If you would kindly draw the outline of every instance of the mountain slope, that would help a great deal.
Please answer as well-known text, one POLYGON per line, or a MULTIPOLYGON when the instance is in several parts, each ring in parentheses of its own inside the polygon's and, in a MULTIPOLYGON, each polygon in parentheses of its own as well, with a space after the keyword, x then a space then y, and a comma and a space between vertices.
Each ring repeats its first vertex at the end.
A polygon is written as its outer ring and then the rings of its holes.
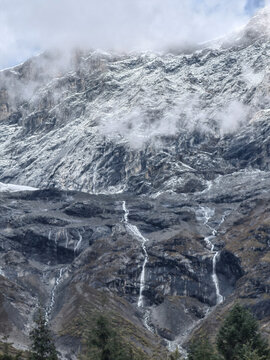
POLYGON ((149 355, 158 350, 164 358, 165 347, 186 346, 192 334, 203 328, 213 337, 222 317, 236 300, 248 305, 259 320, 264 333, 269 338, 270 328, 269 299, 269 153, 270 149, 269 62, 270 43, 268 30, 269 10, 265 8, 233 38, 189 54, 116 54, 78 52, 65 62, 60 54, 46 53, 19 66, 0 73, 0 127, 1 131, 0 186, 0 285, 2 290, 0 301, 1 333, 9 332, 16 346, 27 344, 27 334, 32 324, 32 316, 39 302, 45 307, 63 355, 75 357, 79 350, 85 327, 96 311, 104 311, 103 298, 107 298, 105 308, 112 314, 116 326, 122 327, 126 337, 149 355))
MULTIPOLYGON (((160 182, 156 179, 160 177, 165 189, 182 189, 191 177, 201 187, 205 186, 205 181, 225 172, 232 172, 238 169, 223 151, 215 152, 230 144, 235 135, 229 137, 225 145, 219 134, 230 133, 247 125, 251 119, 261 117, 260 111, 269 108, 269 40, 262 36, 253 38, 251 43, 234 43, 228 48, 200 50, 190 55, 157 55, 153 54, 115 55, 96 53, 74 55, 70 66, 61 65, 61 55, 43 55, 13 69, 1 72, 1 131, 2 135, 1 148, 2 155, 0 181, 27 184, 36 187, 56 186, 61 188, 81 190, 89 192, 132 191, 147 193, 160 191, 160 182), (163 162, 171 167, 164 178, 163 162), (209 175, 197 175, 203 166, 209 175), (180 185, 175 184, 175 175, 181 179, 180 185)), ((252 33, 254 26, 248 25, 246 32, 252 33)))

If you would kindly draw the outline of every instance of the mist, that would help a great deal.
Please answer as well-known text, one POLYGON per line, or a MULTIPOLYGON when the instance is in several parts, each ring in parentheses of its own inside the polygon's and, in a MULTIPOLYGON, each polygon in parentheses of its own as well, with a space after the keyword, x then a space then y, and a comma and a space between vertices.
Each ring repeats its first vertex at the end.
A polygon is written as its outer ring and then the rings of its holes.
POLYGON ((112 109, 111 113, 103 117, 99 122, 98 127, 99 133, 103 135, 109 140, 118 141, 123 139, 132 149, 142 149, 148 144, 158 147, 162 146, 163 140, 167 137, 174 137, 184 132, 191 132, 195 130, 204 133, 211 133, 217 136, 222 136, 236 132, 240 127, 245 125, 250 120, 250 107, 236 100, 229 101, 222 106, 219 103, 211 108, 203 108, 199 96, 189 94, 178 101, 178 104, 170 108, 166 107, 160 107, 151 113, 150 109, 134 108, 130 112, 124 111, 120 113, 116 109, 112 109))
POLYGON ((33 55, 48 49, 55 48, 60 49, 77 48, 98 49, 120 51, 166 51, 171 48, 175 49, 196 44, 220 37, 242 26, 248 19, 256 7, 264 5, 262 1, 230 0, 166 0, 61 0, 0 0, 0 32, 1 36, 0 49, 0 68, 13 65, 33 55))
MULTIPOLYGON (((256 7, 266 5, 264 1, 229 0, 225 1, 211 0, 127 0, 79 0, 75 1, 67 0, 12 0, 0 0, 0 29, 3 40, 0 44, 0 67, 8 66, 40 52, 57 49, 57 55, 40 55, 30 61, 35 65, 29 67, 25 78, 16 73, 16 69, 0 72, 1 86, 8 90, 9 105, 16 107, 19 99, 29 101, 34 109, 39 107, 40 92, 44 91, 41 85, 46 84, 52 107, 57 106, 61 100, 62 88, 55 89, 53 83, 57 77, 71 69, 75 57, 70 50, 79 49, 84 50, 97 49, 116 52, 145 51, 167 52, 172 49, 176 50, 196 46, 194 45, 218 38, 245 25, 256 7)), ((97 121, 99 133, 107 138, 125 140, 132 148, 139 149, 153 140, 157 145, 163 137, 176 135, 182 131, 199 129, 201 131, 216 132, 221 136, 235 131, 248 121, 250 109, 238 101, 226 100, 222 105, 208 109, 201 102, 199 95, 193 94, 182 95, 171 105, 162 102, 156 103, 151 93, 142 105, 137 104, 131 107, 111 109, 108 113, 103 113, 97 121)), ((243 64, 241 79, 249 89, 260 84, 264 76, 264 72, 255 72, 243 64)))

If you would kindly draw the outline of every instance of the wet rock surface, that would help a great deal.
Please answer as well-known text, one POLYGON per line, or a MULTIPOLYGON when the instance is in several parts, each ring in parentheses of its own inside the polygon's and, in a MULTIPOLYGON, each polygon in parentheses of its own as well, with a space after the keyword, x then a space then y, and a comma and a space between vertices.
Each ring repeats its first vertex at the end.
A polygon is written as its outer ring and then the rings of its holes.
POLYGON ((16 346, 27 346, 27 335, 32 325, 32 316, 39 304, 44 306, 63 356, 74 358, 80 347, 80 341, 87 316, 103 310, 102 304, 107 297, 107 310, 113 313, 118 323, 149 354, 175 344, 185 345, 193 333, 204 327, 210 335, 215 332, 225 314, 236 300, 248 306, 258 319, 266 337, 270 332, 269 303, 270 284, 269 133, 269 57, 270 45, 268 36, 254 36, 254 24, 250 23, 240 39, 217 48, 201 49, 192 54, 168 55, 141 54, 117 55, 95 53, 75 54, 72 67, 44 73, 44 66, 58 62, 56 54, 44 54, 17 67, 0 73, 0 152, 0 333, 9 335, 16 346), (239 126, 234 129, 227 129, 221 124, 232 116, 239 126), (40 189, 15 188, 5 183, 33 186, 40 189), (174 118, 177 123, 170 128, 174 118))
MULTIPOLYGON (((1 284, 11 282, 16 291, 32 299, 22 306, 22 321, 30 327, 32 314, 39 301, 47 308, 56 330, 60 325, 67 326, 59 317, 67 307, 66 293, 72 287, 88 286, 88 292, 105 291, 118 298, 118 312, 122 312, 121 302, 125 301, 135 312, 136 326, 154 331, 160 339, 182 343, 186 341, 195 326, 202 326, 209 313, 216 311, 217 296, 216 288, 213 279, 213 257, 215 253, 209 248, 205 239, 212 235, 212 228, 218 231, 212 240, 215 251, 219 251, 215 269, 221 294, 225 303, 243 299, 250 305, 253 312, 263 322, 268 320, 267 300, 269 288, 268 210, 270 177, 266 172, 254 171, 227 175, 212 182, 208 189, 192 194, 163 194, 154 199, 146 196, 141 198, 128 193, 115 195, 93 195, 84 193, 50 190, 29 192, 1 193, 0 263, 1 267, 1 284), (140 290, 140 280, 144 256, 139 238, 130 232, 124 220, 123 201, 129 211, 128 222, 137 228, 147 240, 146 245, 148 260, 145 267, 145 286, 143 290, 144 306, 137 309, 140 290), (241 194, 239 178, 247 187, 241 194), (144 315, 147 311, 149 315, 145 321, 144 315), (223 198, 223 193, 231 195, 223 198), (209 218, 206 223, 206 212, 209 218), (52 291, 55 297, 52 302, 52 291)), ((28 328, 22 329, 19 322, 14 319, 13 332, 26 334, 28 328)), ((6 324, 10 324, 11 300, 6 298, 6 324)), ((72 300, 75 306, 80 297, 74 289, 72 300)), ((69 322, 76 317, 76 313, 72 313, 69 322)), ((63 339, 60 335, 57 342, 62 343, 63 339)), ((148 335, 153 342, 151 331, 148 335)))

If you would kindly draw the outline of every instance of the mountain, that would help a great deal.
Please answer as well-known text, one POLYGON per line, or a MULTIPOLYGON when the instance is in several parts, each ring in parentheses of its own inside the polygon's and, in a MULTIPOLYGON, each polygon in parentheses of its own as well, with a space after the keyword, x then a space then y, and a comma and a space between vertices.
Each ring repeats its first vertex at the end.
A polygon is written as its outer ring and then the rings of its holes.
POLYGON ((78 51, 69 56, 54 52, 42 54, 14 68, 0 72, 0 125, 1 133, 0 152, 0 209, 1 213, 0 236, 0 333, 9 334, 16 347, 27 346, 27 335, 32 325, 32 317, 39 304, 44 305, 63 358, 74 358, 80 349, 84 330, 96 312, 105 308, 112 313, 117 326, 122 327, 125 336, 149 354, 158 350, 162 360, 167 347, 178 346, 185 348, 192 335, 204 328, 212 338, 223 317, 236 301, 248 306, 260 322, 261 331, 269 338, 270 333, 269 198, 270 173, 269 165, 270 139, 269 56, 270 50, 269 29, 270 9, 261 10, 239 33, 189 54, 118 54, 78 51))

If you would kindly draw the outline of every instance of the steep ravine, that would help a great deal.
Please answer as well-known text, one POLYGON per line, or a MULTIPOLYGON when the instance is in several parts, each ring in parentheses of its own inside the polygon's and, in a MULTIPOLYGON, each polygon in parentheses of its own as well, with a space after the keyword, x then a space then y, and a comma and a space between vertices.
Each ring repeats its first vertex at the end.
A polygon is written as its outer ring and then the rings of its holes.
MULTIPOLYGON (((78 340, 73 338, 71 329, 93 300, 93 309, 99 310, 99 292, 104 292, 114 299, 113 311, 134 326, 134 331, 144 331, 148 341, 147 350, 155 348, 157 339, 164 339, 171 344, 185 344, 194 330, 208 323, 216 313, 238 298, 248 282, 250 289, 244 302, 254 305, 254 298, 248 294, 256 291, 256 283, 250 277, 261 271, 261 279, 267 279, 267 267, 256 270, 258 265, 266 261, 268 248, 254 252, 253 256, 264 256, 264 261, 250 262, 241 246, 237 247, 237 236, 228 235, 245 223, 251 212, 263 212, 261 218, 266 221, 268 194, 270 179, 268 173, 252 172, 240 178, 249 189, 239 192, 239 174, 227 176, 211 183, 208 189, 188 196, 164 193, 155 198, 139 197, 129 194, 110 196, 58 191, 54 189, 30 192, 1 193, 1 242, 0 263, 3 276, 0 276, 2 287, 9 281, 22 299, 15 297, 11 304, 10 297, 2 299, 4 332, 12 328, 12 339, 25 344, 27 332, 31 323, 31 316, 38 302, 47 306, 47 314, 58 336, 58 343, 64 354, 72 348, 78 349, 78 340), (25 328, 11 315, 21 300, 21 315, 25 328), (226 187, 230 188, 230 196, 222 196, 227 193, 226 187)), ((258 295, 256 302, 261 303, 268 292, 266 283, 258 295)), ((266 327, 267 318, 261 317, 266 327)), ((75 331, 81 334, 81 327, 75 331)), ((245 225, 247 232, 250 225, 245 225)))
POLYGON ((256 317, 265 336, 270 340, 270 208, 270 157, 269 38, 258 16, 243 29, 238 38, 188 54, 108 54, 93 52, 72 54, 72 66, 60 72, 57 78, 52 70, 56 55, 46 53, 10 70, 0 72, 0 294, 0 335, 8 335, 16 347, 27 347, 34 312, 39 304, 45 307, 47 319, 52 327, 62 358, 75 359, 82 347, 82 340, 95 315, 102 311, 111 315, 115 325, 129 341, 149 355, 156 353, 164 360, 167 346, 180 346, 184 352, 192 336, 203 329, 213 339, 222 319, 236 301, 248 306, 256 317))
MULTIPOLYGON (((204 240, 207 246, 213 254, 213 260, 212 258, 213 268, 212 278, 215 286, 216 294, 216 304, 218 304, 222 303, 224 299, 220 292, 219 280, 217 276, 216 267, 217 260, 220 254, 220 252, 219 251, 215 251, 215 246, 214 242, 213 242, 217 234, 217 229, 212 228, 208 223, 211 218, 214 214, 215 211, 211 209, 204 207, 201 208, 205 219, 204 224, 208 226, 211 231, 211 235, 204 238, 204 240)), ((224 215, 221 220, 219 225, 221 225, 224 220, 224 215)))
POLYGON ((129 223, 128 218, 129 211, 128 210, 126 205, 126 201, 123 201, 124 221, 125 225, 127 228, 134 236, 137 239, 141 242, 142 250, 144 255, 144 259, 140 276, 140 282, 139 295, 137 305, 140 308, 142 308, 143 314, 144 324, 148 331, 152 332, 156 332, 155 331, 152 326, 151 328, 150 321, 150 314, 149 310, 145 307, 144 300, 144 293, 146 282, 146 267, 149 257, 147 251, 146 245, 148 241, 141 233, 137 227, 129 223))

